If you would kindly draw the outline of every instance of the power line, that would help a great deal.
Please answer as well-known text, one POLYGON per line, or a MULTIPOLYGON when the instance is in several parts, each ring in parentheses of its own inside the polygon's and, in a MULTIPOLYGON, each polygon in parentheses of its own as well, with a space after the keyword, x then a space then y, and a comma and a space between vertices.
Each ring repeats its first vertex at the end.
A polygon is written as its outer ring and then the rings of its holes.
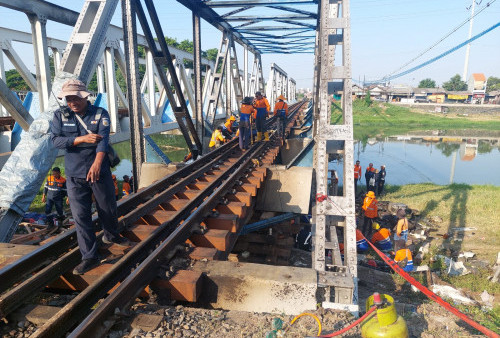
POLYGON ((435 47, 463 26, 487 8, 497 0, 493 0, 489 2, 485 5, 485 6, 472 16, 465 20, 442 38, 412 59, 396 70, 390 73, 389 76, 393 75, 393 74, 398 72, 422 56, 435 47))
POLYGON ((481 37, 491 31, 500 26, 500 21, 498 23, 462 43, 435 57, 421 64, 403 72, 399 73, 395 75, 388 76, 376 81, 370 81, 365 83, 369 84, 373 84, 382 82, 386 82, 391 80, 405 75, 415 71, 428 65, 444 57, 461 48, 471 42, 481 37))

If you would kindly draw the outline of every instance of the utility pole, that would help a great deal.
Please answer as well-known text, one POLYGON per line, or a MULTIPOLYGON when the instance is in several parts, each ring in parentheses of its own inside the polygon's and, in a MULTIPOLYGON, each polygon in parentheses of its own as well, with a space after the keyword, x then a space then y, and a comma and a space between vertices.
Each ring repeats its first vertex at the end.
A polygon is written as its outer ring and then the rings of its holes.
MULTIPOLYGON (((471 44, 470 41, 467 45, 466 51, 465 58, 464 70, 462 80, 467 83, 467 77, 468 69, 469 57, 471 44)), ((475 8, 475 0, 472 0, 471 11, 471 16, 469 30, 468 39, 471 39, 472 35, 473 20, 475 8)))

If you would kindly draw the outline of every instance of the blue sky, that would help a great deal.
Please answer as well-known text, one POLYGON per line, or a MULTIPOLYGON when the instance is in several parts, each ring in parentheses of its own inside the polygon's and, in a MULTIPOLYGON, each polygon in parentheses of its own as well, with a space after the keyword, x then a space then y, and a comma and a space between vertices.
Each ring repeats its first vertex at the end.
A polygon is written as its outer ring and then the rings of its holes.
MULTIPOLYGON (((354 80, 375 80, 391 73, 439 40, 470 16, 468 8, 473 0, 351 0, 352 72, 354 80)), ((486 77, 493 76, 500 77, 500 27, 472 43, 469 65, 469 75, 473 72, 484 73, 486 77)), ((448 56, 415 72, 392 81, 393 84, 406 84, 417 85, 421 79, 430 78, 434 80, 440 85, 456 74, 462 75, 465 57, 465 47, 448 56)), ((192 39, 191 13, 174 0, 155 1, 165 34, 179 40, 192 39)), ((264 75, 267 79, 270 62, 275 62, 297 81, 297 87, 312 87, 313 67, 313 54, 282 55, 278 54, 263 54, 264 75)), ((473 35, 477 34, 500 21, 500 0, 477 0, 476 11, 481 10, 489 1, 490 6, 474 18, 473 35)), ((469 27, 468 23, 409 66, 415 66, 467 40, 469 27)), ((0 27, 4 27, 29 32, 30 26, 26 15, 0 7, 0 27)), ((221 33, 203 21, 202 26, 202 49, 219 47, 221 33)), ((48 22, 48 36, 65 40, 69 38, 73 28, 52 22, 48 22)), ((26 55, 25 62, 29 68, 33 70, 34 61, 31 48, 18 44, 13 45, 20 55, 26 55)), ((79 12, 84 0, 69 0, 62 3, 66 7, 79 12)), ((111 23, 121 26, 120 5, 118 5, 117 11, 111 23)), ((11 64, 6 59, 6 69, 12 68, 11 64)), ((240 51, 239 60, 241 69, 243 59, 240 51)))

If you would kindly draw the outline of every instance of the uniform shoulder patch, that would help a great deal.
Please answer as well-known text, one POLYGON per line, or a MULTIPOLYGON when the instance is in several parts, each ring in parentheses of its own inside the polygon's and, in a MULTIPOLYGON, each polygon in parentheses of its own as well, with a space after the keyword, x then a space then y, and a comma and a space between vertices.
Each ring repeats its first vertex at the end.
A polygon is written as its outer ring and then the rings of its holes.
POLYGON ((107 126, 105 127, 109 126, 109 119, 107 118, 102 118, 102 122, 103 126, 107 126))

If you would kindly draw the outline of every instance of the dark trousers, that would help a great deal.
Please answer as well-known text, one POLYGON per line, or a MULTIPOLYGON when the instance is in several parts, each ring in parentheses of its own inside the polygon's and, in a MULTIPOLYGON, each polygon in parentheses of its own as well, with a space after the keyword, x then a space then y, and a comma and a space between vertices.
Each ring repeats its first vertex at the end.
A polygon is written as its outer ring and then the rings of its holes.
POLYGON ((267 114, 267 110, 264 108, 257 108, 256 125, 256 130, 259 132, 264 132, 266 131, 265 124, 267 114))
POLYGON ((363 235, 369 240, 371 239, 370 237, 372 230, 372 225, 375 220, 375 218, 370 218, 366 216, 364 216, 364 219, 362 231, 363 235))
POLYGON ((358 189, 358 185, 357 182, 358 184, 358 179, 356 178, 354 179, 355 191, 355 197, 357 194, 358 189))
POLYGON ((63 199, 57 199, 47 198, 45 209, 45 215, 49 215, 52 211, 54 205, 59 218, 64 218, 63 205, 63 199))
POLYGON ((250 121, 240 121, 239 126, 239 145, 240 149, 247 149, 250 143, 250 136, 251 138, 250 131, 250 121))
POLYGON ((97 251, 98 246, 96 240, 95 230, 92 224, 92 215, 91 211, 92 201, 92 193, 94 195, 100 224, 104 231, 104 236, 109 240, 113 240, 118 237, 117 210, 115 196, 115 189, 110 173, 103 175, 101 174, 99 181, 92 183, 86 181, 85 179, 72 177, 67 177, 67 188, 73 219, 74 217, 77 233, 77 238, 80 251, 82 255, 82 259, 93 259, 98 258, 97 251))
POLYGON ((286 117, 282 115, 278 115, 277 122, 277 129, 279 137, 285 138, 285 129, 286 117))
POLYGON ((383 193, 385 181, 379 181, 377 184, 377 195, 379 196, 383 193))

